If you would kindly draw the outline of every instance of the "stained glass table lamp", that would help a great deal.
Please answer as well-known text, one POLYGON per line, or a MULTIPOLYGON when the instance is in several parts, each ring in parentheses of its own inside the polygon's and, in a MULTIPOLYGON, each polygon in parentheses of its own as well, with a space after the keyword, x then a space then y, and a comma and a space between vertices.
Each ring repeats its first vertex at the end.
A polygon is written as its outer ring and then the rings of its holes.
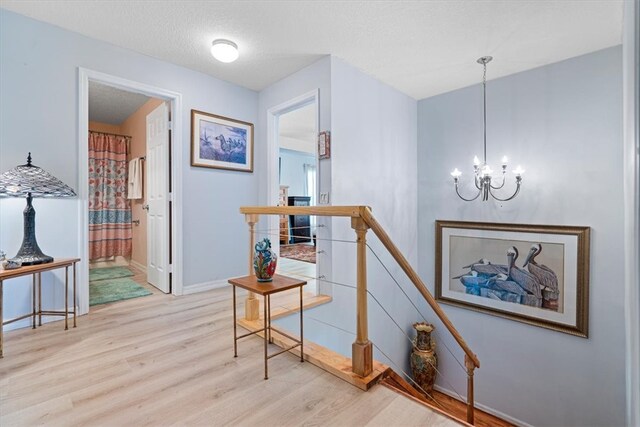
POLYGON ((22 245, 16 256, 12 260, 20 261, 24 265, 32 265, 53 262, 53 257, 43 254, 37 243, 35 233, 35 210, 32 204, 32 199, 39 197, 57 198, 75 196, 76 194, 70 187, 41 168, 32 164, 31 152, 29 153, 26 164, 18 166, 0 175, 0 197, 19 197, 27 199, 27 205, 23 213, 24 217, 24 235, 22 245))

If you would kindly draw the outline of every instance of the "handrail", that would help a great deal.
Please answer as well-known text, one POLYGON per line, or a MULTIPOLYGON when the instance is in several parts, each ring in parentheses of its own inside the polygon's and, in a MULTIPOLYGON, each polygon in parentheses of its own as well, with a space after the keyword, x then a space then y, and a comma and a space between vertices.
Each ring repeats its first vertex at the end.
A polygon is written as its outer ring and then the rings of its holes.
MULTIPOLYGON (((366 235, 367 229, 371 229, 405 273, 465 353, 465 366, 467 370, 468 391, 467 400, 467 422, 473 424, 474 416, 473 377, 474 369, 480 367, 479 359, 475 355, 439 305, 424 283, 373 215, 370 208, 366 206, 255 206, 240 208, 240 213, 244 214, 252 234, 259 215, 303 215, 351 217, 351 226, 357 233, 357 290, 357 339, 352 346, 352 366, 353 372, 362 377, 370 375, 372 367, 372 343, 368 340, 367 327, 367 311, 366 296, 367 292, 366 261, 366 235)), ((257 318, 257 312, 251 303, 257 302, 250 295, 245 304, 246 318, 257 318)), ((253 235, 250 235, 250 255, 253 249, 253 235)), ((253 270, 250 264, 250 275, 253 270)))
POLYGON ((260 206, 256 207, 241 207, 239 212, 243 214, 272 215, 303 215, 326 216, 356 217, 361 217, 361 211, 364 206, 260 206))
POLYGON ((465 353, 471 360, 476 368, 481 367, 478 359, 439 305, 419 276, 372 214, 370 207, 366 206, 314 206, 310 207, 300 206, 260 206, 256 207, 240 207, 241 214, 287 215, 342 216, 356 218, 362 218, 380 240, 430 306, 465 353))
POLYGON ((408 277, 413 284, 419 291, 465 353, 471 360, 476 368, 480 368, 480 363, 478 358, 471 350, 465 341, 455 327, 451 322, 418 275, 407 260, 393 242, 386 232, 373 216, 370 208, 364 207, 360 212, 363 219, 380 240, 408 277))

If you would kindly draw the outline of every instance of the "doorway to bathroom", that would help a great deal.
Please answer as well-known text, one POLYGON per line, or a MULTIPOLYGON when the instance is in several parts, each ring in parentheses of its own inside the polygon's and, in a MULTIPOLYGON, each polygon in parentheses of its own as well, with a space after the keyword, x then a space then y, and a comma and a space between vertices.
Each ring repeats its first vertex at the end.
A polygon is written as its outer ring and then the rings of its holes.
MULTIPOLYGON (((160 196, 155 201, 165 207, 166 216, 160 221, 153 221, 155 226, 165 231, 164 250, 157 250, 155 253, 161 261, 157 264, 159 273, 163 275, 169 291, 173 295, 183 295, 183 280, 182 276, 183 266, 183 202, 182 186, 183 132, 182 101, 181 93, 171 90, 85 68, 78 67, 78 169, 79 173, 78 190, 78 232, 81 261, 78 270, 78 313, 81 315, 89 312, 89 205, 88 135, 89 131, 89 86, 91 82, 165 101, 170 121, 163 120, 166 131, 168 128, 168 150, 164 150, 167 180, 156 186, 160 196)), ((150 169, 151 162, 147 153, 146 170, 150 169)), ((151 259, 148 254, 147 263, 151 259)), ((153 205, 149 203, 150 210, 153 205)), ((147 264, 147 277, 149 272, 147 264)))
POLYGON ((171 277, 168 273, 170 255, 169 238, 171 232, 169 219, 170 165, 170 104, 165 100, 117 88, 89 80, 88 91, 88 134, 87 138, 88 202, 89 307, 151 295, 171 292, 171 277))

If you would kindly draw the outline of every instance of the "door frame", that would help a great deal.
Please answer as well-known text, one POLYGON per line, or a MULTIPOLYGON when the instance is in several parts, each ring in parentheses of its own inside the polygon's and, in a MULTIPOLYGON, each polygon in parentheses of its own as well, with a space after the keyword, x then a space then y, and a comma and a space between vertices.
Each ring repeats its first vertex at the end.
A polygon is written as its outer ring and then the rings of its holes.
POLYGON ((130 92, 138 93, 170 102, 171 132, 170 141, 171 171, 171 194, 167 192, 171 205, 171 224, 170 247, 172 263, 170 271, 172 275, 172 295, 183 295, 183 280, 182 269, 183 261, 182 238, 183 234, 182 223, 182 165, 183 129, 182 94, 176 92, 78 66, 78 168, 79 172, 78 195, 79 202, 78 223, 78 244, 81 260, 78 272, 78 314, 85 314, 89 312, 89 251, 88 238, 89 234, 88 213, 88 146, 86 136, 89 130, 88 104, 89 90, 89 80, 130 92))
MULTIPOLYGON (((279 197, 279 176, 278 172, 279 162, 279 134, 278 118, 282 115, 308 105, 314 105, 316 110, 315 117, 315 132, 316 138, 319 132, 320 120, 319 89, 315 89, 272 107, 267 110, 267 206, 272 205, 277 205, 279 197)), ((316 145, 316 201, 319 201, 320 185, 320 161, 316 145)), ((267 230, 279 230, 279 216, 268 216, 267 230)), ((279 255, 280 242, 278 237, 275 244, 271 243, 273 247, 279 255)))

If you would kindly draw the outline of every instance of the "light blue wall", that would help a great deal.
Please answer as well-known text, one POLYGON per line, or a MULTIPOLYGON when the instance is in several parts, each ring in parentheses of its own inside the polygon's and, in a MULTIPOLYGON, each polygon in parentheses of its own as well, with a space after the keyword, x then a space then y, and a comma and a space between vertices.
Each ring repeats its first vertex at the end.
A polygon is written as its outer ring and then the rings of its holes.
MULTIPOLYGON (((374 214, 412 264, 417 268, 417 163, 417 102, 387 85, 367 75, 339 59, 331 57, 332 178, 331 183, 332 205, 369 205, 373 210, 374 214)), ((349 357, 356 327, 356 304, 355 291, 352 287, 356 285, 356 236, 348 218, 335 218, 330 224, 332 235, 332 275, 326 278, 334 283, 332 291, 333 301, 329 304, 306 311, 305 335, 311 340, 349 357)), ((373 299, 369 297, 369 337, 381 350, 374 349, 374 359, 393 365, 384 354, 388 355, 402 371, 407 369, 406 361, 410 345, 406 337, 393 323, 373 299)), ((368 252, 368 288, 408 333, 412 322, 416 321, 416 313, 407 308, 408 302, 373 253, 368 252)), ((369 231, 367 240, 411 297, 415 298, 415 292, 403 278, 396 263, 392 261, 373 234, 369 231)), ((280 321, 290 330, 297 331, 297 316, 280 321)))
POLYGON ((640 425, 640 254, 640 2, 627 1, 624 7, 623 42, 623 68, 625 116, 624 124, 625 204, 625 260, 626 292, 625 296, 626 340, 626 362, 627 426, 640 425))
POLYGON ((285 185, 289 186, 288 193, 291 196, 306 196, 306 185, 304 164, 316 165, 316 158, 311 154, 285 149, 280 149, 281 168, 280 173, 280 185, 285 185))
MULTIPOLYGON (((460 308, 443 305, 445 311, 480 359, 482 367, 475 374, 476 398, 479 403, 531 424, 539 426, 611 426, 624 424, 625 381, 624 358, 623 214, 622 107, 622 59, 620 46, 593 53, 488 82, 488 161, 495 165, 505 153, 516 164, 521 163, 526 169, 522 193, 512 202, 462 202, 454 193, 450 171, 457 166, 468 180, 473 155, 482 153, 482 90, 477 85, 419 101, 418 113, 419 265, 421 275, 433 289, 434 267, 434 221, 438 219, 533 224, 583 225, 592 227, 589 323, 589 340, 460 308)), ((456 374, 456 365, 445 351, 439 351, 444 374, 456 374)), ((448 378, 459 391, 465 391, 464 375, 448 378)), ((438 384, 450 390, 451 385, 440 379, 438 384)))
MULTIPOLYGON (((78 66, 179 92, 183 97, 183 161, 183 185, 184 217, 184 284, 189 285, 236 276, 246 272, 246 225, 237 208, 242 205, 258 204, 258 177, 263 171, 257 148, 255 173, 247 173, 190 167, 190 109, 197 109, 253 123, 257 122, 258 93, 191 70, 161 61, 0 9, 0 170, 4 171, 24 162, 27 151, 31 151, 36 163, 74 188, 78 189, 78 138, 84 140, 86 136, 78 136, 78 66)), ((40 245, 47 253, 57 256, 78 256, 78 199, 45 200, 39 199, 34 202, 37 213, 37 234, 40 245)), ((0 200, 0 247, 11 256, 18 250, 22 237, 22 212, 24 200, 0 200)), ((30 301, 26 282, 16 280, 5 283, 5 319, 25 312, 30 301)), ((51 309, 64 303, 60 291, 54 296, 46 285, 46 301, 51 309)), ((42 282, 50 283, 52 275, 46 274, 42 282)))
MULTIPOLYGON (((256 158, 263 159, 264 168, 260 170, 259 199, 259 205, 276 205, 277 200, 267 201, 267 188, 268 184, 266 167, 267 157, 267 112, 272 108, 313 91, 318 91, 318 103, 319 125, 320 131, 331 130, 331 56, 325 56, 312 64, 292 74, 262 90, 259 94, 257 139, 256 148, 256 158)), ((328 241, 331 237, 331 227, 317 228, 318 261, 316 274, 331 277, 331 246, 328 241)), ((319 160, 318 183, 320 192, 329 192, 331 184, 332 159, 319 160)), ((277 222, 272 223, 269 227, 263 217, 258 228, 263 230, 271 228, 277 228, 277 222)), ((322 293, 329 295, 332 291, 331 287, 321 283, 319 287, 322 293)), ((270 235, 274 247, 277 240, 277 232, 270 231, 270 235)), ((318 225, 328 225, 324 218, 318 217, 318 225)), ((277 159, 273 159, 275 170, 277 174, 277 159)), ((260 238, 265 235, 261 233, 260 238)))
MULTIPOLYGON (((417 102, 412 98, 373 78, 338 58, 332 58, 332 91, 333 159, 332 180, 333 202, 338 205, 370 205, 376 218, 412 265, 417 268, 417 102)), ((369 337, 378 347, 374 352, 374 358, 406 371, 409 344, 406 339, 371 296, 369 302, 369 337), (393 362, 389 361, 382 353, 390 357, 393 362)), ((372 253, 368 252, 368 289, 394 318, 406 333, 416 315, 406 308, 408 302, 372 253)), ((333 252, 334 262, 333 279, 340 283, 356 284, 356 250, 353 244, 335 243, 333 252)), ((339 321, 349 330, 355 331, 356 298, 354 290, 336 287, 335 304, 339 307, 337 315, 325 317, 331 321, 339 321)), ((373 233, 369 232, 367 237, 369 245, 383 260, 394 276, 401 280, 404 276, 373 233)), ((355 241, 356 236, 347 219, 339 218, 333 221, 334 236, 338 239, 355 241)), ((416 292, 401 282, 406 292, 413 297, 416 292)), ((346 350, 351 354, 350 343, 346 350)))
MULTIPOLYGON (((319 92, 319 127, 321 131, 331 129, 331 57, 325 56, 314 63, 279 81, 260 91, 258 112, 259 120, 259 125, 256 133, 258 140, 256 155, 266 158, 267 154, 267 111, 272 108, 315 90, 319 92)), ((331 181, 331 160, 320 160, 319 181, 320 191, 328 191, 331 181)), ((260 204, 267 204, 267 169, 260 171, 260 204)))

